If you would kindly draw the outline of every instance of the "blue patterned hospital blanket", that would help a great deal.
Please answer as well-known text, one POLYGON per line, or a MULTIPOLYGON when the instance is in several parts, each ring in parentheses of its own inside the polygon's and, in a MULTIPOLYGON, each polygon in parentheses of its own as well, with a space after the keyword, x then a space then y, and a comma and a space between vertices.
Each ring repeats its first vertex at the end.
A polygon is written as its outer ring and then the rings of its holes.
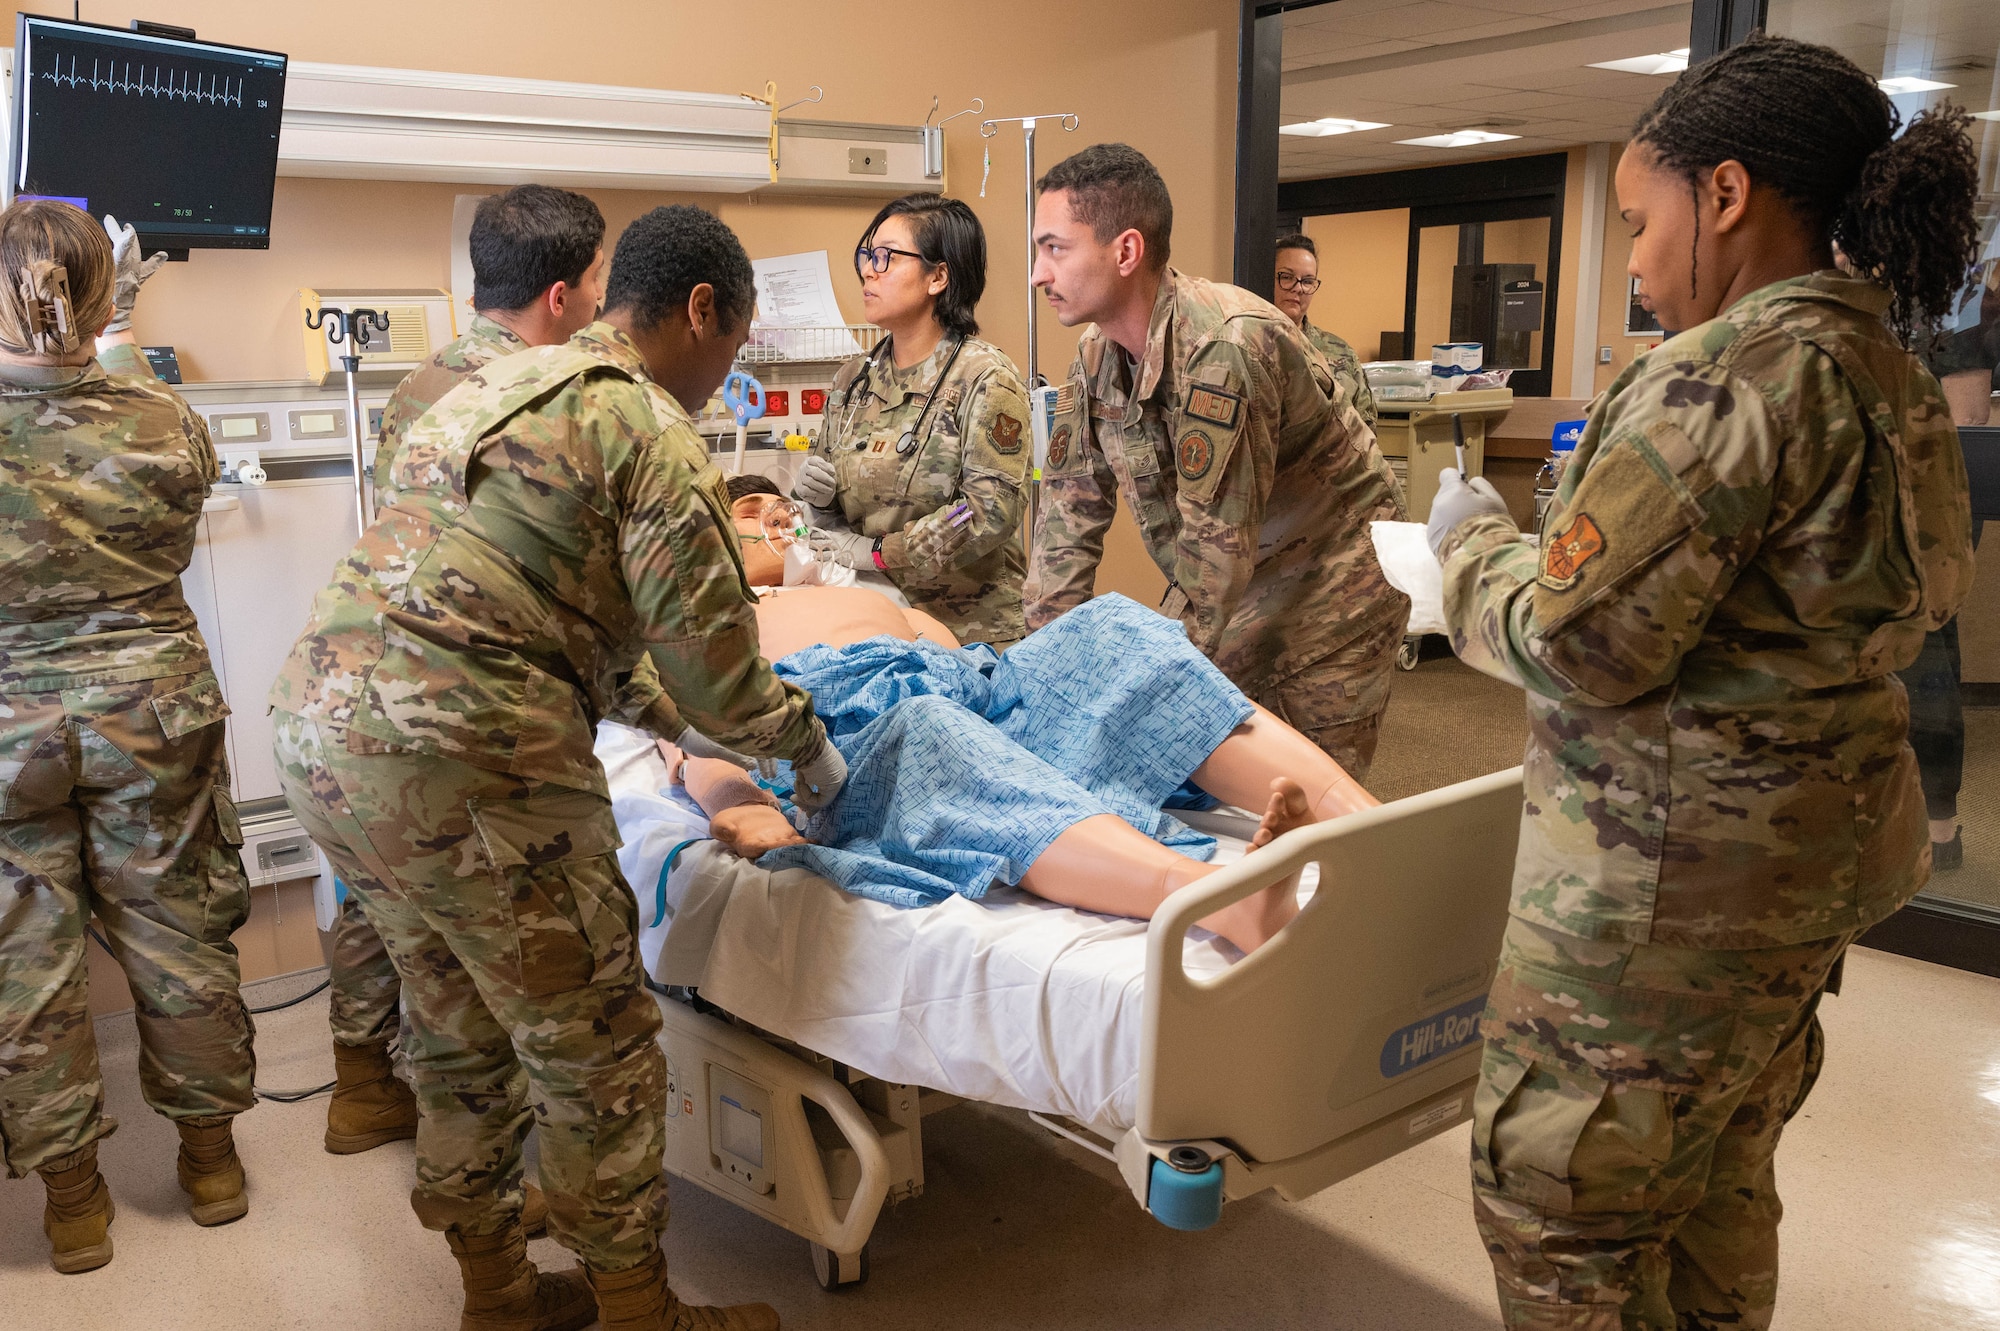
POLYGON ((766 868, 805 867, 861 895, 905 906, 931 905, 951 892, 977 898, 994 882, 1016 883, 1058 834, 1085 818, 1108 813, 1193 858, 1209 859, 1215 843, 1164 813, 1161 806, 1253 709, 1242 693, 1189 643, 1181 626, 1121 596, 1107 594, 1075 608, 1000 656, 984 645, 961 649, 881 637, 840 648, 810 647, 778 661, 777 673, 808 690, 851 771, 844 790, 807 830, 816 844, 775 850, 759 861, 766 868))

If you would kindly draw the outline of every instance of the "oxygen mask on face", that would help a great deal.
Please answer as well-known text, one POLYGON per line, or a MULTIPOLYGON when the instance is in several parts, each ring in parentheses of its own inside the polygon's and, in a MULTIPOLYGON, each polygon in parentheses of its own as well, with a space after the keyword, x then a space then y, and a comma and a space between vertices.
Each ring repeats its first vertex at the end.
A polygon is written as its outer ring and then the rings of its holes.
POLYGON ((804 543, 810 531, 803 508, 793 501, 781 498, 764 505, 760 518, 763 534, 774 547, 781 549, 794 543, 804 543))

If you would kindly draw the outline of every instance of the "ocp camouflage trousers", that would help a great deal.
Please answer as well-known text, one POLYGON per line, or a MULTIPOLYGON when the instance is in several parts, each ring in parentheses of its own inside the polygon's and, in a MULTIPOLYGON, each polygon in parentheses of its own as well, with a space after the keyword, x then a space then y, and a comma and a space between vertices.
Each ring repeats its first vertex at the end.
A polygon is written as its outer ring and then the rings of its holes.
POLYGON ((1357 781, 1365 783, 1379 739, 1381 716, 1387 705, 1396 655, 1403 638, 1404 618, 1399 616, 1357 637, 1334 652, 1290 676, 1266 683, 1236 681, 1251 697, 1311 739, 1357 781))
POLYGON ((1772 1163, 1783 1125, 1803 1102, 1817 1076, 1822 1046, 1815 1009, 1854 933, 1759 951, 1716 951, 1598 942, 1549 931, 1517 919, 1510 922, 1483 1030, 1487 1040, 1474 1121, 1472 1168, 1477 1222, 1496 1272, 1503 1322, 1510 1331, 1757 1331, 1770 1325, 1777 1291, 1779 1202, 1772 1163))
POLYGON ((103 1087, 89 1008, 86 929, 94 913, 131 990, 140 1045, 139 1074, 146 1103, 171 1120, 240 1113, 253 1105, 252 1021, 239 996, 239 965, 231 936, 248 916, 249 891, 237 848, 243 840, 227 792, 223 694, 212 672, 129 683, 0 697, 0 1159, 16 1178, 112 1133, 117 1123, 103 1114, 103 1087))
POLYGON ((401 981, 408 1059, 420 1112, 413 1207, 425 1227, 475 1234, 496 1230, 520 1213, 523 1143, 531 1124, 539 1130, 541 1176, 552 1235, 601 1270, 624 1270, 652 1257, 666 1221, 667 1193, 662 1174, 666 1076, 658 1007, 641 982, 636 901, 616 866, 618 835, 608 801, 597 795, 414 753, 348 753, 341 732, 282 712, 274 714, 275 752, 287 802, 328 858, 385 944, 401 981))
POLYGON ((378 1044, 396 1035, 401 984, 386 945, 361 908, 358 896, 351 889, 335 921, 330 947, 329 964, 330 997, 329 1022, 335 1043, 351 1046, 378 1044))

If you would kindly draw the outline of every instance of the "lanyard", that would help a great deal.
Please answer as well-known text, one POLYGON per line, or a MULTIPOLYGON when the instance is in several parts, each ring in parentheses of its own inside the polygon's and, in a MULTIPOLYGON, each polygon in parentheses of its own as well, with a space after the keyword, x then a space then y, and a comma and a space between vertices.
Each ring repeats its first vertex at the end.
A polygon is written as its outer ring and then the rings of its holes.
MULTIPOLYGON (((923 428, 940 389, 949 376, 966 340, 961 337, 954 345, 945 364, 932 385, 916 423, 899 438, 896 449, 899 456, 907 456, 915 450, 923 437, 923 428)), ((885 339, 866 359, 863 370, 849 390, 841 421, 840 438, 844 440, 849 436, 853 425, 856 399, 870 387, 873 369, 883 348, 891 345, 891 339, 885 339)))

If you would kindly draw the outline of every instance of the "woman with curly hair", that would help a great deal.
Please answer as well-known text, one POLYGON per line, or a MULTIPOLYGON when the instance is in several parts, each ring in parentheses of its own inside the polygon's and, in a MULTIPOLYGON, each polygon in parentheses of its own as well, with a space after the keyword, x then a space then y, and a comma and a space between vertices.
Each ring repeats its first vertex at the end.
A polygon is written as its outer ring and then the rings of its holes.
POLYGON ((1509 1328, 1767 1328, 1778 1284, 1775 1146, 1820 1068, 1819 1004, 1853 939, 1910 900, 1931 872, 1925 812, 1897 671, 1956 610, 1971 580, 1968 496, 1958 442, 1938 384, 1905 344, 1950 307, 1972 261, 1977 174, 1963 111, 1919 114, 1906 129, 1872 78, 1833 50, 1760 36, 1687 71, 1640 119, 1616 175, 1621 214, 1634 230, 1631 270, 1671 338, 1633 364, 1598 402, 1536 545, 1525 541, 1491 491, 1448 472, 1430 523, 1459 656, 1527 690, 1531 729, 1511 918, 1483 1026, 1486 1048, 1472 1140, 1475 1207, 1509 1328))

